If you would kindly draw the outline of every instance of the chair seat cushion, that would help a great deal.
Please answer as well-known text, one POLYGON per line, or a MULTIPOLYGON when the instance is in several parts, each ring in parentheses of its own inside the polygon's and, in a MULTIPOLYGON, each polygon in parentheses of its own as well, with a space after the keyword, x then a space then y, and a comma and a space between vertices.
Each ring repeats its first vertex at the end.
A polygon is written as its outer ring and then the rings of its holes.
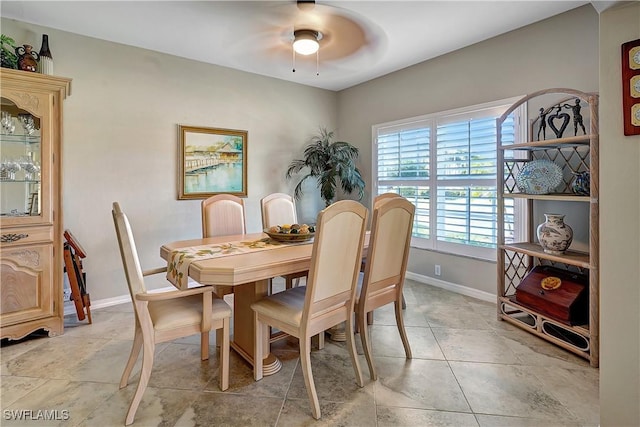
POLYGON ((256 312, 262 315, 279 320, 294 327, 300 327, 305 297, 306 286, 299 286, 265 297, 250 306, 256 312))
MULTIPOLYGON (((199 294, 167 300, 150 301, 148 305, 150 315, 155 330, 169 330, 190 325, 199 325, 202 321, 202 314, 203 296, 199 294)), ((231 316, 231 309, 228 304, 221 299, 217 298, 213 298, 212 309, 212 320, 218 320, 231 316)))

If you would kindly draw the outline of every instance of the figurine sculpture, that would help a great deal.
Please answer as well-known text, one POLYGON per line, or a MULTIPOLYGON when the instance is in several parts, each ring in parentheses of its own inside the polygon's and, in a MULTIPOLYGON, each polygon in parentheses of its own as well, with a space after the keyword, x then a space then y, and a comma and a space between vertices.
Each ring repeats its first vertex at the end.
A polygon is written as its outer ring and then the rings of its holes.
POLYGON ((562 135, 568 124, 570 118, 568 114, 562 112, 562 105, 558 104, 555 108, 556 108, 556 112, 548 117, 548 124, 555 134, 557 138, 562 138, 562 135), (562 122, 559 129, 554 123, 554 119, 562 120, 562 122))
POLYGON ((583 118, 580 112, 581 110, 580 99, 575 99, 575 105, 565 104, 563 105, 564 107, 572 110, 573 117, 574 131, 574 135, 577 136, 578 125, 582 128, 583 134, 586 135, 586 131, 583 122, 583 118))
POLYGON ((542 133, 542 140, 546 139, 546 123, 548 111, 546 113, 543 107, 538 110, 540 111, 539 116, 539 127, 537 137, 539 142, 540 141, 541 141, 540 137, 540 133, 542 133))

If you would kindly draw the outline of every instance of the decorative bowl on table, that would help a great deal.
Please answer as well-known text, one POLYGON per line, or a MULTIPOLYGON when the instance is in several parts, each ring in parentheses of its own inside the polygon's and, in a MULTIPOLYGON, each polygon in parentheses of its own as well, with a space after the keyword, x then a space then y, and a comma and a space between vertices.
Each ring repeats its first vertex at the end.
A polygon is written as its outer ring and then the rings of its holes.
POLYGON ((284 242, 301 242, 311 240, 315 235, 315 226, 304 224, 300 225, 296 224, 290 225, 286 224, 284 225, 278 225, 267 228, 269 229, 264 229, 264 233, 274 240, 284 242))

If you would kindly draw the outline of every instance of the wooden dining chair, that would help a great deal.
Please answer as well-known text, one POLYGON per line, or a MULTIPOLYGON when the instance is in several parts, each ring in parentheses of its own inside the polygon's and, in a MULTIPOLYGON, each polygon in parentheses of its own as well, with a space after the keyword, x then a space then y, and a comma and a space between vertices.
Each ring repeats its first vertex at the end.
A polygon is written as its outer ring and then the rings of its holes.
MULTIPOLYGON (((262 224, 263 230, 276 225, 291 224, 298 224, 298 219, 295 202, 293 197, 285 193, 273 193, 261 199, 260 203, 261 205, 262 224)), ((285 288, 289 289, 294 286, 298 286, 301 278, 306 277, 308 272, 304 271, 290 274, 283 276, 285 280, 285 288)))
POLYGON ((217 194, 202 201, 202 223, 203 237, 211 237, 240 234, 246 234, 244 199, 228 194, 217 194))
MULTIPOLYGON (((400 194, 392 192, 387 192, 377 195, 374 199, 374 210, 377 205, 390 199, 398 197, 402 197, 400 194)), ((373 310, 367 314, 367 324, 373 324, 373 310)), ((366 257, 364 257, 362 261, 361 268, 361 272, 364 272, 366 264, 366 257)), ((406 305, 404 297, 402 299, 402 308, 406 310, 406 305)), ((358 326, 356 324, 356 330, 358 330, 358 326)))
POLYGON ((125 426, 133 423, 136 412, 148 383, 153 368, 155 344, 197 334, 201 334, 201 360, 209 359, 209 331, 213 329, 221 329, 219 384, 221 391, 227 390, 229 383, 229 329, 231 309, 223 300, 214 297, 212 287, 207 286, 157 293, 146 292, 143 276, 165 272, 167 268, 160 268, 147 271, 142 271, 129 221, 117 202, 114 202, 112 212, 125 274, 135 312, 135 331, 132 349, 120 381, 120 388, 125 388, 141 349, 143 350, 142 366, 137 388, 132 400, 125 419, 125 426))
MULTIPOLYGON (((202 201, 201 205, 202 215, 202 238, 232 235, 246 234, 246 225, 244 200, 236 196, 228 194, 217 194, 202 201)), ((214 285, 214 292, 221 298, 228 294, 233 293, 233 287, 229 286, 222 286, 214 285)))
MULTIPOLYGON (((262 338, 266 327, 273 326, 299 339, 301 368, 314 419, 320 419, 321 413, 310 362, 311 337, 343 322, 346 323, 347 346, 355 373, 358 386, 362 387, 363 383, 354 342, 354 318, 353 313, 359 269, 362 254, 368 211, 364 206, 357 202, 349 200, 336 202, 320 212, 317 221, 318 230, 315 235, 307 284, 264 297, 251 305, 254 314, 256 337, 254 345, 254 360, 263 360, 264 351, 262 338)), ((254 377, 257 382, 263 377, 262 363, 254 363, 254 377)))
POLYGON ((411 351, 403 321, 402 302, 403 298, 402 294, 410 246, 415 208, 413 204, 403 197, 389 198, 384 203, 377 203, 374 207, 372 217, 372 224, 364 274, 356 301, 355 308, 359 332, 361 336, 362 344, 372 380, 376 380, 377 376, 371 353, 371 347, 367 323, 367 314, 375 309, 394 302, 396 322, 404 348, 407 360, 412 358, 411 351))

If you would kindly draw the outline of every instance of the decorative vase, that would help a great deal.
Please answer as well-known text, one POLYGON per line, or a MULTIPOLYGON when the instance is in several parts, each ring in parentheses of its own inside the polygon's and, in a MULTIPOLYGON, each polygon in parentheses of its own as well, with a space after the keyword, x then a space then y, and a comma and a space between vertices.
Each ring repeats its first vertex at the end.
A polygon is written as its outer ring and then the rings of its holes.
POLYGON ((33 51, 31 45, 26 44, 16 48, 16 54, 18 57, 18 69, 25 71, 36 72, 38 66, 39 54, 33 51))
POLYGON ((590 193, 590 173, 585 171, 585 172, 574 173, 574 178, 571 185, 571 188, 574 193, 580 195, 584 195, 588 196, 590 193))
POLYGON ((40 59, 40 63, 39 72, 43 74, 49 75, 53 75, 53 59, 52 54, 49 47, 48 36, 47 34, 43 34, 42 39, 42 43, 41 48, 39 52, 40 59))
POLYGON ((565 215, 561 214, 544 214, 546 221, 537 227, 537 234, 538 240, 545 253, 556 255, 563 254, 569 247, 573 238, 573 231, 571 227, 563 222, 565 215))

